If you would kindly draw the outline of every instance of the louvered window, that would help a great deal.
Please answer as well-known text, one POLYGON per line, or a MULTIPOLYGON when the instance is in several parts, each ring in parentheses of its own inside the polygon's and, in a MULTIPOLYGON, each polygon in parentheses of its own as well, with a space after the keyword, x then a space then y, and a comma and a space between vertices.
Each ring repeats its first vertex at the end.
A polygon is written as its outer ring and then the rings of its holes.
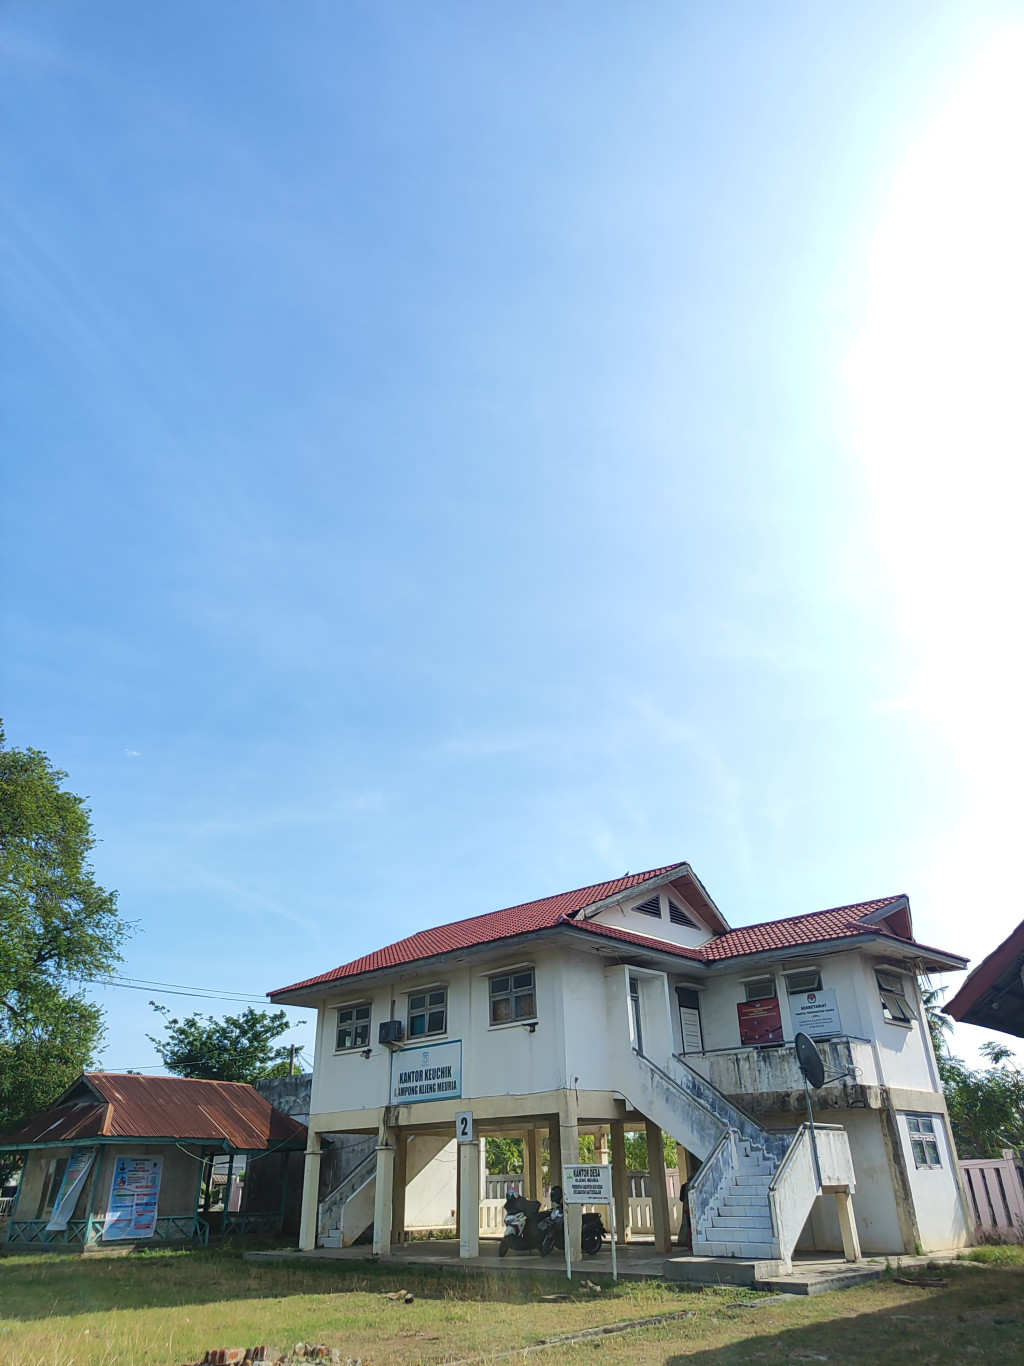
POLYGON ((668 903, 670 922, 675 925, 692 928, 697 928, 695 922, 688 916, 684 910, 669 898, 668 903))
POLYGON ((876 979, 879 990, 884 1017, 888 1022, 909 1023, 915 1018, 913 1009, 908 1001, 902 976, 898 973, 876 970, 876 979))
POLYGON ((662 916, 659 895, 655 895, 632 908, 637 912, 657 918, 661 919, 662 916))
POLYGON ((680 1016, 682 1042, 684 1054, 703 1051, 703 1046, 699 1002, 699 993, 695 990, 679 986, 676 990, 680 1016))
POLYGON ((822 991, 822 982, 820 972, 816 969, 808 969, 786 974, 787 991, 791 995, 795 995, 822 991))

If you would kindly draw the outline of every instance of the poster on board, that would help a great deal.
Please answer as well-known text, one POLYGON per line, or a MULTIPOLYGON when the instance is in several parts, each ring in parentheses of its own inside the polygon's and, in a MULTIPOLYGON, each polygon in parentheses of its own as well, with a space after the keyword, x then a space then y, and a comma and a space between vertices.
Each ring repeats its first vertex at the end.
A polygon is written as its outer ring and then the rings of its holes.
POLYGON ((162 1157, 120 1157, 116 1159, 102 1236, 103 1240, 141 1239, 153 1236, 157 1218, 158 1198, 162 1172, 162 1157))
POLYGON ((69 1161, 49 1220, 46 1226, 46 1231, 60 1231, 66 1229, 96 1155, 97 1149, 93 1148, 74 1152, 69 1161))
POLYGON ((806 1032, 811 1038, 825 1038, 841 1034, 842 1029, 835 989, 823 989, 816 992, 803 993, 789 997, 790 1010, 794 1032, 806 1032))
POLYGON ((774 996, 754 1001, 739 1003, 737 1009, 741 1044, 745 1046, 782 1043, 783 1034, 780 1005, 778 998, 774 996))

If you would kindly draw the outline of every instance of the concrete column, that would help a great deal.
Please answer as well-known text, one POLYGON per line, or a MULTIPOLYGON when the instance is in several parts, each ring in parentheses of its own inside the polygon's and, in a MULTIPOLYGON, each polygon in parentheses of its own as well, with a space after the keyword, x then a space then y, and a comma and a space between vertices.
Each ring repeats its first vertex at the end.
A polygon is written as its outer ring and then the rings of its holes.
POLYGON ((595 1159, 598 1164, 608 1164, 610 1160, 609 1153, 609 1135, 607 1131, 601 1130, 595 1137, 595 1159))
POLYGON ((850 1191, 836 1191, 835 1195, 845 1258, 847 1262, 857 1262, 861 1260, 861 1253, 852 1198, 850 1191))
POLYGON ((483 1141, 478 1139, 473 1142, 458 1144, 459 1190, 459 1237, 461 1258, 472 1258, 479 1256, 480 1182, 481 1162, 480 1153, 483 1141))
POLYGON ((391 1244, 402 1244, 405 1240, 406 1193, 409 1137, 399 1129, 395 1129, 395 1152, 393 1177, 391 1235, 391 1244))
POLYGON ((385 1128, 376 1148, 377 1161, 374 1208, 373 1253, 377 1256, 388 1254, 391 1249, 395 1154, 396 1156, 394 1130, 385 1128))
POLYGON ((662 1130, 650 1121, 645 1121, 648 1152, 648 1160, 650 1177, 655 1250, 666 1255, 671 1249, 671 1233, 662 1130))
MULTIPOLYGON (((920 1235, 913 1198, 909 1174, 904 1155, 896 1111, 890 1103, 877 1111, 885 1145, 893 1191, 905 1253, 912 1256, 920 1244, 920 1235)), ((887 1097, 888 1091, 883 1089, 883 1098, 887 1097)))
POLYGON ((319 1203, 319 1185, 321 1160, 320 1135, 310 1129, 304 1167, 304 1181, 302 1194, 299 1245, 300 1250, 313 1250, 316 1246, 319 1203))
POLYGON ((629 1238, 628 1170, 625 1143, 625 1126, 623 1121, 616 1120, 611 1123, 611 1153, 613 1196, 615 1205, 616 1241, 618 1245, 625 1245, 629 1238))
MULTIPOLYGON (((579 1131, 575 1092, 563 1091, 559 1116, 558 1175, 557 1184, 562 1184, 562 1167, 579 1165, 579 1131)), ((582 1225, 582 1206, 574 1204, 565 1204, 565 1226, 573 1262, 578 1264, 582 1257, 581 1237, 582 1225)))
POLYGON ((535 1128, 526 1135, 524 1156, 529 1198, 541 1200, 543 1188, 543 1166, 542 1145, 543 1133, 539 1128, 535 1128))

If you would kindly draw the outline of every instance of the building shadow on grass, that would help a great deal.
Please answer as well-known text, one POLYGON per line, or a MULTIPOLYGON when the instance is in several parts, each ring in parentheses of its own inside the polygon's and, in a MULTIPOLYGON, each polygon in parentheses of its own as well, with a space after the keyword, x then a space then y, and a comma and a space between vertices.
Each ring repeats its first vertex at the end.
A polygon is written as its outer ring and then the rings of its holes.
POLYGON ((715 1313, 720 1321, 747 1325, 743 1338, 723 1346, 664 1355, 663 1366, 737 1366, 747 1362, 760 1366, 825 1361, 841 1366, 871 1366, 883 1362, 896 1366, 943 1366, 947 1363, 976 1361, 984 1366, 1020 1366, 1024 1361, 1024 1272, 953 1267, 948 1270, 949 1288, 921 1288, 910 1302, 857 1313, 843 1309, 844 1291, 833 1292, 828 1297, 831 1316, 815 1323, 785 1328, 778 1325, 793 1303, 751 1303, 751 1307, 725 1306, 715 1313), (772 1323, 763 1322, 770 1311, 772 1323))

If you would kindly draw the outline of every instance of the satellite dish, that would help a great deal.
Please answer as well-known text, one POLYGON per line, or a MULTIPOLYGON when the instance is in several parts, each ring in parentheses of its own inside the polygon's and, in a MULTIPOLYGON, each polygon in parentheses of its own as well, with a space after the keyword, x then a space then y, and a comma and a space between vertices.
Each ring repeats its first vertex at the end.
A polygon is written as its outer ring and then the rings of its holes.
POLYGON ((806 1033, 798 1032, 794 1040, 797 1056, 798 1064, 805 1079, 814 1089, 819 1089, 824 1084, 824 1064, 820 1054, 812 1039, 806 1033))

